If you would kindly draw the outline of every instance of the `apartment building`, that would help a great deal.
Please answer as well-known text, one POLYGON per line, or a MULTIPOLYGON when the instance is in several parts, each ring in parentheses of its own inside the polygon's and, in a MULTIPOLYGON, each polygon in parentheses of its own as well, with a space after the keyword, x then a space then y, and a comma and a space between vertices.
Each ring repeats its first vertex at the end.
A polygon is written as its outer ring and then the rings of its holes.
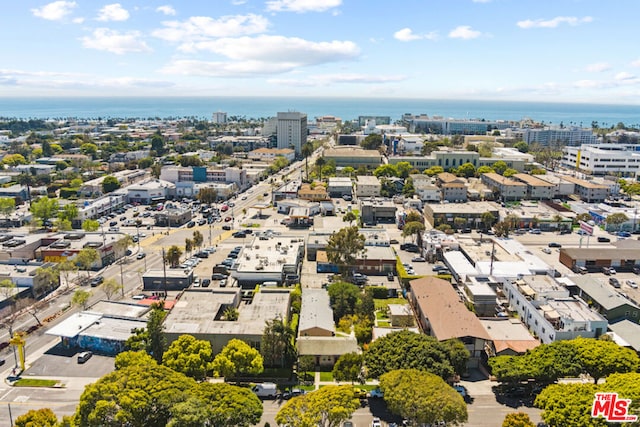
POLYGON ((542 180, 536 176, 522 173, 513 175, 513 178, 517 181, 524 183, 526 186, 526 195, 527 199, 538 200, 544 200, 554 198, 555 186, 547 181, 542 180))
POLYGON ((520 200, 526 198, 527 194, 527 185, 523 183, 507 178, 496 173, 484 173, 481 178, 483 183, 495 191, 499 192, 503 200, 506 201, 520 200))
POLYGON ((575 194, 583 200, 590 203, 601 202, 605 200, 610 195, 610 189, 607 185, 598 184, 588 181, 568 176, 565 176, 564 179, 574 184, 575 188, 575 194))
POLYGON ((574 146, 584 144, 594 144, 598 142, 598 136, 590 129, 585 129, 577 127, 545 127, 543 128, 521 128, 505 129, 503 133, 505 137, 512 138, 524 141, 530 144, 534 142, 544 146, 555 144, 562 144, 566 146, 574 146))
POLYGON ((217 169, 197 166, 199 167, 164 166, 161 171, 160 179, 166 181, 170 182, 175 184, 179 182, 188 182, 203 183, 210 182, 231 183, 235 184, 241 189, 245 188, 248 184, 247 174, 246 170, 235 167, 229 167, 217 169))
POLYGON ((380 197, 381 185, 380 180, 374 176, 357 176, 356 183, 356 195, 358 198, 365 197, 380 197))
POLYGON ((277 148, 293 148, 297 156, 301 155, 301 148, 307 141, 307 115, 299 112, 277 112, 277 148))

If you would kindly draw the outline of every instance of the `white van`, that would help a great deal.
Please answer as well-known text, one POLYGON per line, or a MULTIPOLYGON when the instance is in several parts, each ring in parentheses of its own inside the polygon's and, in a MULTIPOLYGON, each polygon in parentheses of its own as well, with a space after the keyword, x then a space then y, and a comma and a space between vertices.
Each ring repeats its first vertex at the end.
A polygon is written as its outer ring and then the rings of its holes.
POLYGON ((258 397, 263 398, 275 398, 277 394, 277 385, 274 383, 270 383, 266 382, 268 383, 263 383, 255 385, 252 390, 258 397))

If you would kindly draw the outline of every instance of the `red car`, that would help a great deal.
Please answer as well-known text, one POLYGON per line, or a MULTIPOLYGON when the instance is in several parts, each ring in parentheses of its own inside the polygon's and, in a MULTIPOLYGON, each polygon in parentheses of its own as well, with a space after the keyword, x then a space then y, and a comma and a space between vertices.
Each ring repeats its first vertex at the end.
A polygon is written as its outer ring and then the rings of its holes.
POLYGON ((223 205, 220 209, 222 212, 226 212, 229 208, 227 205, 223 205))
POLYGON ((232 219, 232 217, 228 216, 226 217, 225 217, 224 221, 227 222, 231 221, 232 219))

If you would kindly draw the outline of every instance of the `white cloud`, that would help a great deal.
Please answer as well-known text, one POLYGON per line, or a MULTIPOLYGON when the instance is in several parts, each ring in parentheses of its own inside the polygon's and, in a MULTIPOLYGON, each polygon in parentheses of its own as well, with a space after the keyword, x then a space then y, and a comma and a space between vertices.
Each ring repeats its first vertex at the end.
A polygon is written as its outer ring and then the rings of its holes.
POLYGON ((152 35, 161 39, 172 42, 180 42, 184 50, 188 50, 190 45, 194 42, 206 40, 211 38, 226 37, 231 37, 263 33, 269 28, 269 21, 262 16, 253 14, 243 15, 223 16, 217 19, 209 17, 199 16, 191 17, 185 21, 166 21, 161 24, 165 27, 152 32, 152 35))
POLYGON ((472 0, 473 3, 488 3, 492 1, 493 0, 472 0))
POLYGON ((342 0, 272 0, 266 2, 267 8, 268 11, 277 12, 294 12, 298 13, 313 12, 322 12, 339 6, 342 4, 342 0))
POLYGON ((83 17, 77 17, 72 20, 73 23, 78 24, 82 24, 85 20, 85 18, 83 17))
POLYGON ((246 0, 232 0, 231 4, 237 6, 242 5, 246 3, 246 0))
POLYGON ((176 15, 176 10, 170 5, 163 5, 156 8, 156 12, 162 13, 165 15, 173 16, 176 15))
POLYGON ((631 66, 636 67, 640 67, 640 59, 636 59, 638 60, 635 60, 631 62, 631 66))
POLYGON ((582 17, 582 18, 570 16, 559 16, 549 20, 545 20, 541 19, 533 20, 529 19, 517 22, 517 26, 524 29, 539 28, 555 28, 564 23, 565 23, 571 26, 576 26, 585 23, 589 23, 593 21, 593 18, 589 16, 582 17))
POLYGON ((69 15, 72 11, 78 4, 74 1, 54 1, 56 2, 49 3, 39 8, 30 9, 34 16, 44 19, 55 21, 63 19, 65 16, 69 15))
POLYGON ((99 21, 126 21, 130 16, 129 12, 125 9, 118 3, 106 5, 101 9, 100 9, 98 17, 96 19, 99 21))
POLYGON ((627 72, 620 72, 615 75, 615 80, 622 81, 634 80, 638 78, 637 77, 627 72))
POLYGON ((610 82, 594 80, 585 79, 574 82, 575 87, 583 89, 600 89, 607 88, 612 86, 610 82))
POLYGON ((99 28, 93 31, 92 37, 83 37, 80 39, 85 48, 107 51, 116 54, 123 54, 129 52, 141 52, 152 51, 145 42, 140 40, 142 34, 138 31, 131 31, 121 32, 104 28, 99 28))
POLYGON ((293 71, 301 67, 354 59, 359 55, 360 51, 354 43, 337 41, 316 43, 297 38, 288 38, 280 36, 260 36, 255 38, 247 37, 232 39, 223 39, 207 42, 203 42, 193 48, 200 50, 207 50, 229 58, 229 61, 176 60, 163 67, 162 72, 170 74, 212 76, 221 77, 242 77, 260 75, 278 74, 293 71))
POLYGON ((260 35, 255 37, 224 38, 196 43, 192 46, 194 50, 209 51, 222 55, 233 60, 244 61, 249 61, 253 60, 277 63, 294 63, 300 66, 354 59, 360 54, 360 50, 354 42, 346 41, 314 42, 294 37, 260 35))
POLYGON ((448 36, 451 38, 458 38, 466 40, 473 39, 480 37, 483 34, 479 31, 474 30, 469 26, 458 26, 449 32, 448 36))
POLYGON ((404 28, 394 33, 394 38, 400 41, 406 42, 411 41, 425 39, 432 40, 436 40, 438 36, 436 32, 431 32, 423 34, 418 34, 414 33, 410 28, 404 28))
POLYGON ((375 76, 363 74, 327 74, 323 75, 312 75, 304 79, 268 79, 268 83, 290 86, 302 87, 321 86, 329 86, 335 84, 349 83, 354 84, 367 84, 390 83, 406 80, 406 76, 402 75, 385 75, 375 76))
POLYGON ((602 72, 607 71, 611 69, 611 65, 605 62, 598 62, 600 63, 595 63, 587 65, 586 70, 586 71, 591 72, 602 72))

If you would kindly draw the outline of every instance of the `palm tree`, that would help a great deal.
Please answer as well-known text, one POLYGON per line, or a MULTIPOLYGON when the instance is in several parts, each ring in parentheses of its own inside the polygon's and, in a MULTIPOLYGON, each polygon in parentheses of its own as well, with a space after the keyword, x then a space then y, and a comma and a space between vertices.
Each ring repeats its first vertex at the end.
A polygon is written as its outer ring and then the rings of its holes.
POLYGON ((305 167, 306 177, 307 181, 309 179, 308 168, 308 158, 313 152, 313 144, 309 142, 304 143, 301 148, 301 153, 305 160, 305 167))

